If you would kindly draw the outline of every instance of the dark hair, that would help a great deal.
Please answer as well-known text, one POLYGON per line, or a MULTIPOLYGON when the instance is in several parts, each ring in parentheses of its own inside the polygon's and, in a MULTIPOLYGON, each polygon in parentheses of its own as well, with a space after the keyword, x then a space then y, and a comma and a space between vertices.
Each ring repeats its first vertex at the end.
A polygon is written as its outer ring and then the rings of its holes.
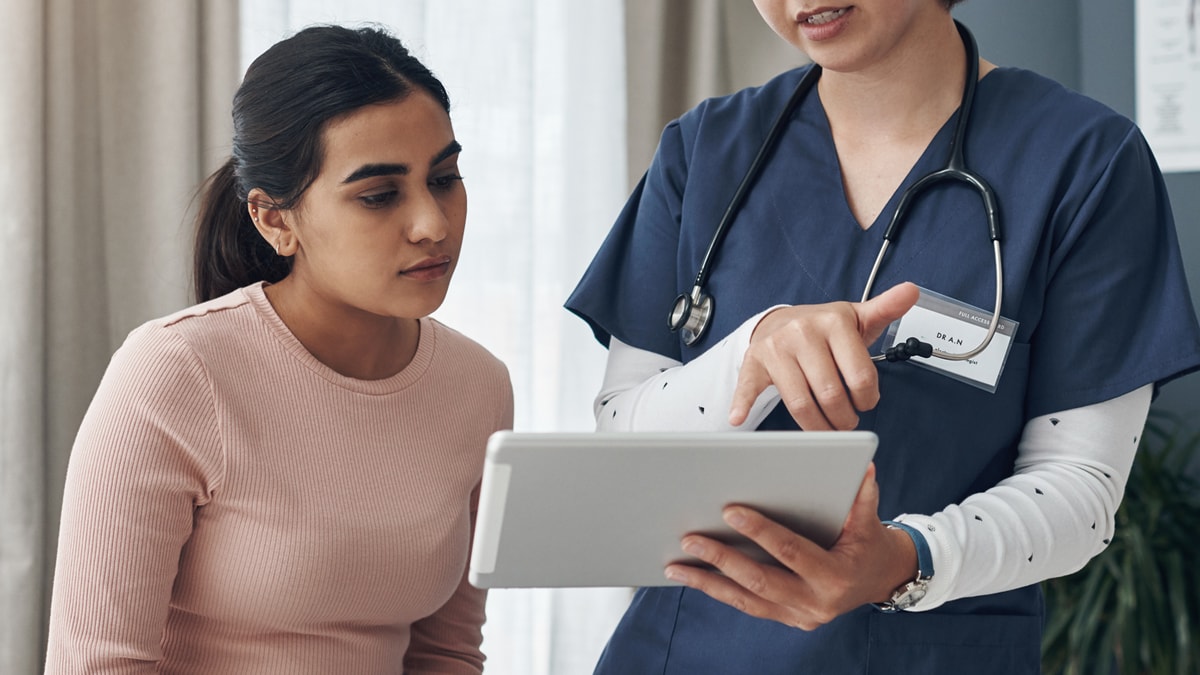
POLYGON ((943 4, 944 4, 948 10, 952 8, 956 5, 966 0, 943 0, 943 4))
POLYGON ((293 208, 319 173, 323 158, 322 132, 329 121, 367 105, 404 99, 415 87, 430 94, 449 112, 450 103, 442 83, 393 36, 376 27, 352 29, 338 26, 313 26, 272 46, 251 64, 232 102, 234 130, 231 158, 206 181, 200 203, 194 251, 194 289, 198 301, 205 301, 258 281, 278 282, 290 272, 290 259, 276 255, 255 228, 247 209, 247 195, 254 187, 263 190, 272 200, 270 207, 293 208))

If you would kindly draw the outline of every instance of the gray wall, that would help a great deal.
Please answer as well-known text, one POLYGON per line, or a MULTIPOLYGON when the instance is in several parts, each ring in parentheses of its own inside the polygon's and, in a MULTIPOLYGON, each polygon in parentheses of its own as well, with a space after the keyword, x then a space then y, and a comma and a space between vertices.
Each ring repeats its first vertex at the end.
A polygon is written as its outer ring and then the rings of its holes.
MULTIPOLYGON (((1134 45, 1134 0, 972 0, 955 9, 955 15, 973 30, 984 58, 998 64, 1028 68, 1053 78, 1067 86, 1104 103, 1132 119, 1135 111, 1134 45)), ((1166 178, 1194 303, 1200 309, 1200 172, 1166 174, 1166 178)), ((1154 406, 1193 417, 1200 413, 1200 374, 1193 374, 1165 386, 1154 406)))
POLYGON ((971 0, 954 9, 954 15, 971 29, 979 45, 981 56, 997 65, 1027 68, 1049 77, 1074 90, 1080 91, 1081 59, 1079 21, 1080 5, 1091 4, 1091 0, 971 0))

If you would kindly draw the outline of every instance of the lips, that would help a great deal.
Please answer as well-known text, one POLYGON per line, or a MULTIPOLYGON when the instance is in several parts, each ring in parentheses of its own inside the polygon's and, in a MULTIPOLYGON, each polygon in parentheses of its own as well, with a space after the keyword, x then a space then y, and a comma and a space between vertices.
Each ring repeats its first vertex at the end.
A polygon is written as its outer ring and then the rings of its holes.
POLYGON ((800 17, 800 21, 809 25, 822 25, 833 21, 842 16, 849 11, 849 8, 842 8, 838 9, 823 10, 800 17))
POLYGON ((450 256, 443 255, 424 259, 408 267, 401 270, 399 274, 408 278, 419 280, 431 280, 439 278, 445 275, 449 270, 451 260, 450 256))
POLYGON ((797 14, 796 19, 799 28, 807 40, 818 42, 836 37, 846 28, 849 16, 853 14, 855 7, 853 5, 842 7, 823 7, 797 14))

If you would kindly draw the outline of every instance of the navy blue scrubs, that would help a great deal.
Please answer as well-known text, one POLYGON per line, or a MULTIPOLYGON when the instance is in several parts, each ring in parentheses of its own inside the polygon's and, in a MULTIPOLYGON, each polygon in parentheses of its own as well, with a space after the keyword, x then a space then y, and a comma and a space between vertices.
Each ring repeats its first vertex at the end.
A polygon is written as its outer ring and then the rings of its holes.
MULTIPOLYGON (((883 519, 903 513, 932 514, 1011 475, 1022 428, 1031 417, 1108 400, 1150 383, 1162 383, 1200 366, 1200 332, 1189 296, 1164 183, 1144 138, 1129 120, 1032 72, 1001 67, 980 81, 964 148, 967 164, 995 188, 1003 226, 1004 314, 1021 324, 995 394, 911 364, 880 364, 880 404, 862 415, 860 425, 881 437, 876 459, 883 519)), ((764 86, 703 103, 665 128, 655 159, 566 305, 589 323, 602 344, 610 338, 687 363, 759 311, 776 304, 812 304, 859 299, 889 218, 903 189, 945 163, 956 115, 941 129, 872 227, 863 231, 847 206, 828 122, 815 89, 802 103, 724 241, 706 288, 716 301, 713 322, 706 337, 690 348, 666 327, 674 296, 689 289, 721 215, 772 122, 805 70, 782 74, 764 86)), ((994 595, 958 600, 928 612, 882 614, 864 606, 811 633, 747 616, 688 588, 641 589, 613 635, 595 672, 605 675, 760 675, 810 673, 1039 673, 1042 599, 1037 585, 994 595)), ((944 183, 919 196, 881 267, 876 293, 906 280, 977 307, 993 307, 993 254, 977 193, 958 183, 944 183)), ((781 405, 758 429, 796 429, 781 405)), ((1004 564, 1030 564, 1023 556, 1004 564)))

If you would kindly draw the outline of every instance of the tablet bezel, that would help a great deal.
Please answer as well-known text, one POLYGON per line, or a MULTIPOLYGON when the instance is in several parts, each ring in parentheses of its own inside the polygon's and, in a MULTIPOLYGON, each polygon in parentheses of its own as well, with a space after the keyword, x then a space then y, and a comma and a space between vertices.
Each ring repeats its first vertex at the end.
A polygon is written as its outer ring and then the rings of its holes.
POLYGON ((663 567, 672 561, 699 562, 680 551, 679 539, 688 532, 702 532, 765 558, 761 550, 729 528, 720 518, 723 507, 734 502, 751 506, 828 547, 837 538, 878 442, 870 431, 832 432, 736 432, 692 433, 642 432, 542 433, 499 431, 489 438, 468 580, 479 588, 532 587, 660 586, 676 585, 663 576, 663 567))

